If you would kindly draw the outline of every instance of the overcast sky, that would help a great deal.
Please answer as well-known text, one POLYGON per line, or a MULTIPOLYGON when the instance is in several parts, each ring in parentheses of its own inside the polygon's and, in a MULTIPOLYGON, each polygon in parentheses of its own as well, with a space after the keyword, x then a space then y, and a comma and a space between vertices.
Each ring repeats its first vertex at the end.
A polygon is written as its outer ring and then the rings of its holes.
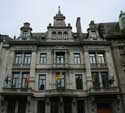
POLYGON ((118 21, 118 18, 121 10, 125 11, 125 0, 0 0, 0 34, 6 34, 12 37, 15 35, 18 36, 20 35, 20 28, 23 24, 25 22, 30 22, 33 29, 33 32, 45 32, 49 23, 53 23, 53 18, 56 14, 58 12, 58 8, 59 4, 61 7, 61 11, 66 17, 66 21, 67 25, 69 23, 72 25, 74 33, 76 30, 75 26, 76 22, 76 18, 79 17, 81 17, 82 30, 84 32, 86 32, 86 30, 90 21, 93 20, 97 23, 104 22, 111 22, 118 21))

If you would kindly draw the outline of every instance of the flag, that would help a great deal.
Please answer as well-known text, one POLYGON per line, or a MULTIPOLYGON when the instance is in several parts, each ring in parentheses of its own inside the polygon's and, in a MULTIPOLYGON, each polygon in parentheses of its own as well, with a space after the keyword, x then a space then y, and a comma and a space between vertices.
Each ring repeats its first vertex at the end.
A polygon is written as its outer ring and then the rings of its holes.
POLYGON ((25 83, 28 87, 30 81, 28 76, 26 79, 25 77, 25 83))
POLYGON ((56 80, 61 80, 61 73, 60 72, 56 72, 56 80))

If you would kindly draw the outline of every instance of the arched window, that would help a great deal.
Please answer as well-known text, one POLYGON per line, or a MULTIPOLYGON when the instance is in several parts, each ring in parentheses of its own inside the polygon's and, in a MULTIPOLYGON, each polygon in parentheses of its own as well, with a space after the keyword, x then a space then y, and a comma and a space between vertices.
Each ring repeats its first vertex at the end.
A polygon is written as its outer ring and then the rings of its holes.
POLYGON ((58 32, 58 39, 62 39, 62 32, 58 32))
POLYGON ((68 33, 66 32, 65 32, 63 33, 64 37, 65 41, 68 37, 68 33))
POLYGON ((52 33, 52 39, 56 39, 56 32, 54 30, 52 33))

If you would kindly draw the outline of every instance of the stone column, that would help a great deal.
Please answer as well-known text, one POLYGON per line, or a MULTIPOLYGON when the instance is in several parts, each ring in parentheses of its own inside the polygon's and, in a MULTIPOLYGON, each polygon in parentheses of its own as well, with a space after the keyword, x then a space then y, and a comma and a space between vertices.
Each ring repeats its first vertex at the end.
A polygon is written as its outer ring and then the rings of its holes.
POLYGON ((45 104, 45 113, 50 113, 51 107, 50 106, 50 102, 49 98, 47 98, 45 104))
POLYGON ((72 103, 72 113, 77 113, 77 103, 76 98, 73 98, 72 103))
MULTIPOLYGON (((35 79, 35 75, 36 61, 36 49, 35 49, 33 50, 32 51, 32 57, 31 62, 30 75, 30 80, 34 81, 35 79)), ((30 87, 34 89, 36 88, 35 82, 34 84, 33 82, 29 84, 29 88, 30 87)))
POLYGON ((92 82, 91 71, 90 65, 89 61, 90 63, 89 58, 89 54, 87 49, 84 49, 84 57, 85 63, 86 73, 87 85, 87 89, 91 88, 92 86, 92 82))

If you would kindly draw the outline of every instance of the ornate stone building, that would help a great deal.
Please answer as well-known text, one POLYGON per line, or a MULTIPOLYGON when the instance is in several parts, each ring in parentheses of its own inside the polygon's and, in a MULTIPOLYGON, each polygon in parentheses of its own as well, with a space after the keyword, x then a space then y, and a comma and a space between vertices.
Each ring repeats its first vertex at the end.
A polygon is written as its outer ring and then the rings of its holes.
POLYGON ((102 23, 96 24, 92 20, 89 25, 88 33, 82 33, 80 21, 80 18, 77 18, 76 25, 77 32, 72 32, 72 28, 70 24, 66 25, 65 21, 65 17, 59 10, 54 19, 53 25, 49 24, 46 32, 34 33, 31 28, 29 23, 24 23, 24 26, 20 28, 21 32, 20 36, 12 38, 0 34, 0 113, 124 113, 124 105, 125 97, 124 99, 125 87, 125 31, 125 13, 121 12, 119 19, 119 22, 107 23, 102 23))

